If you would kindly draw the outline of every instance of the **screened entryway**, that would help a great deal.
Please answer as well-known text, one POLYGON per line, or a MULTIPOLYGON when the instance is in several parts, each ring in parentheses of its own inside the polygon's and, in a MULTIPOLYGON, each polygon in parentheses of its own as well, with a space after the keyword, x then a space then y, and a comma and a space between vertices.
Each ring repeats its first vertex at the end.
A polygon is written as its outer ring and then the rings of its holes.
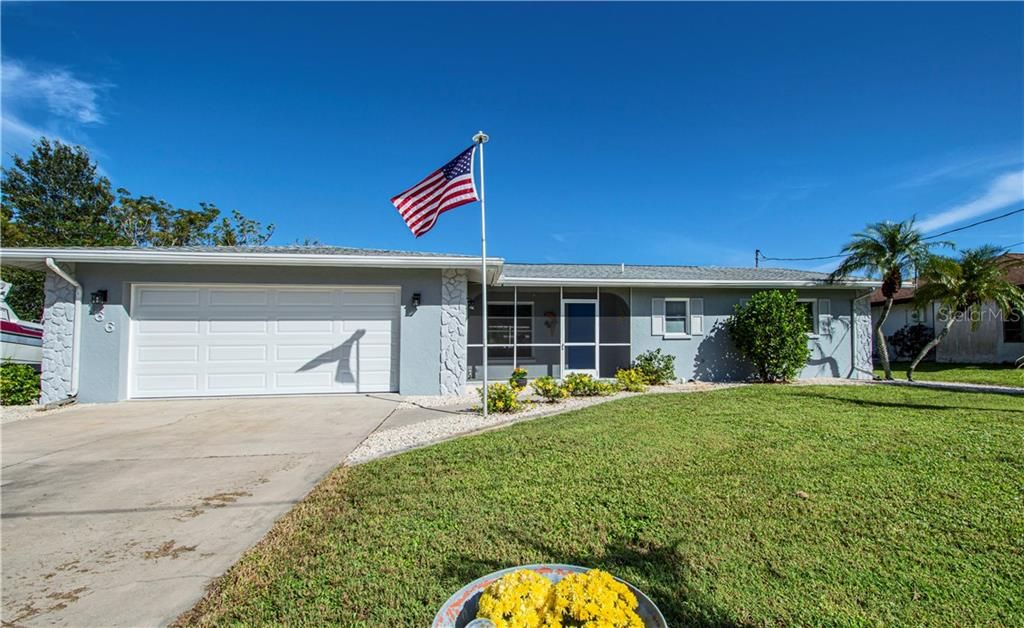
MULTIPOLYGON (((523 287, 505 288, 489 287, 487 327, 489 379, 496 381, 508 378, 516 367, 525 369, 530 379, 547 375, 557 378, 572 372, 588 373, 598 377, 614 377, 616 370, 630 366, 630 289, 598 288, 523 287)), ((468 375, 471 381, 482 380, 483 350, 483 316, 480 284, 469 283, 468 375)))

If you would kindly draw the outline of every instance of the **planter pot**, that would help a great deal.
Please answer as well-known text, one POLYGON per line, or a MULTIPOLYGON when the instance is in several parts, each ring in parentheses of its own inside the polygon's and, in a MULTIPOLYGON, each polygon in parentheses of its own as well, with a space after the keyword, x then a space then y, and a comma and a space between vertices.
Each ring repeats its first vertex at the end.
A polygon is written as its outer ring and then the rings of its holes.
POLYGON ((527 384, 527 380, 526 376, 521 378, 517 378, 513 379, 513 381, 517 387, 521 388, 525 388, 527 384))
MULTIPOLYGON (((475 619, 478 612, 479 598, 488 585, 505 575, 521 569, 530 569, 556 583, 571 573, 585 573, 591 569, 572 565, 558 564, 535 564, 508 568, 491 573, 470 583, 451 596, 438 612, 433 621, 432 628, 465 628, 475 619)), ((636 612, 644 622, 645 628, 667 628, 667 623, 657 606, 641 591, 626 581, 616 578, 620 582, 626 585, 636 597, 638 602, 636 612)))

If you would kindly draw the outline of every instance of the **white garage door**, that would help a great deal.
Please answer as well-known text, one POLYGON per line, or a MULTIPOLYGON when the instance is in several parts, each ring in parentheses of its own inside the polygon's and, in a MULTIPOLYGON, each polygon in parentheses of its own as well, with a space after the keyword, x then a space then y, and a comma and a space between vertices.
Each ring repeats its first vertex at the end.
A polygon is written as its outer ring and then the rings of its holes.
POLYGON ((346 392, 383 392, 397 390, 399 289, 382 287, 314 287, 162 284, 133 286, 131 306, 132 323, 128 391, 131 398, 158 397, 346 392))

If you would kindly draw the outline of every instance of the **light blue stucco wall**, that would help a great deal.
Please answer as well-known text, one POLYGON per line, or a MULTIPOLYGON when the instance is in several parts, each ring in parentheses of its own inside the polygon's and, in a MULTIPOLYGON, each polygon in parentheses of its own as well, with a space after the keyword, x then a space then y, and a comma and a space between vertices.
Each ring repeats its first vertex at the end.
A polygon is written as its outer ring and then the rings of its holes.
POLYGON ((127 398, 127 376, 131 284, 136 283, 184 282, 197 283, 235 283, 309 285, 371 285, 398 286, 401 290, 399 393, 414 395, 439 395, 440 383, 441 270, 431 269, 416 270, 396 269, 257 267, 235 267, 212 265, 187 265, 80 264, 76 267, 75 278, 84 286, 79 398, 82 402, 111 402, 127 398), (108 302, 103 309, 103 320, 98 322, 88 301, 91 292, 104 289, 108 291, 108 302), (412 293, 421 294, 421 306, 412 309, 410 302, 412 293), (113 323, 113 331, 106 331, 107 323, 113 323))
MULTIPOLYGON (((728 289, 701 289, 633 288, 631 300, 631 341, 633 358, 645 351, 659 349, 676 357, 676 375, 683 380, 697 379, 701 381, 727 381, 744 379, 752 373, 750 367, 737 353, 723 325, 726 318, 733 313, 733 306, 752 294, 752 290, 728 289), (653 335, 651 319, 652 299, 667 297, 704 298, 704 334, 685 339, 669 339, 653 335)), ((858 293, 848 290, 797 290, 799 298, 829 298, 832 320, 830 334, 807 339, 812 351, 808 364, 800 374, 800 378, 821 377, 850 377, 853 371, 852 300, 858 293)))

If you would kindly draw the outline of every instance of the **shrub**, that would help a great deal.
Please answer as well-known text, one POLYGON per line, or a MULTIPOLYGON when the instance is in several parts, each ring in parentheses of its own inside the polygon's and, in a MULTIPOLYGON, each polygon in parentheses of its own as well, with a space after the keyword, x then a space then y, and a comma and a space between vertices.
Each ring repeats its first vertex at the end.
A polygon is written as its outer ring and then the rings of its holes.
POLYGON ((669 383, 676 379, 675 370, 675 356, 663 353, 661 349, 651 350, 637 356, 633 363, 633 370, 638 370, 643 377, 645 383, 649 385, 661 385, 669 383))
POLYGON ((642 372, 635 367, 630 369, 619 369, 616 373, 616 380, 620 389, 631 392, 644 392, 647 387, 645 378, 642 372))
POLYGON ((36 403, 40 394, 40 376, 32 366, 8 362, 0 365, 0 404, 5 405, 26 405, 36 403))
POLYGON ((594 379, 591 375, 580 373, 572 373, 564 378, 563 385, 571 396, 605 396, 615 393, 615 388, 612 384, 594 379))
MULTIPOLYGON (((487 401, 488 413, 513 413, 523 409, 525 404, 518 399, 519 389, 503 383, 495 383, 488 386, 487 401)), ((477 389, 479 395, 483 400, 483 387, 477 389)))
POLYGON ((795 291, 782 292, 773 290, 756 292, 746 304, 734 306, 735 314, 726 321, 726 327, 734 344, 741 354, 753 364, 761 382, 784 382, 793 379, 806 363, 810 355, 807 338, 807 318, 806 309, 798 303, 795 291))
POLYGON ((555 402, 569 397, 569 392, 564 385, 560 384, 551 376, 546 376, 535 379, 530 383, 535 393, 549 402, 555 402))
POLYGON ((893 349, 895 359, 903 359, 910 360, 917 356, 920 352, 934 337, 934 330, 922 324, 916 324, 911 326, 906 326, 895 332, 888 340, 893 349))

